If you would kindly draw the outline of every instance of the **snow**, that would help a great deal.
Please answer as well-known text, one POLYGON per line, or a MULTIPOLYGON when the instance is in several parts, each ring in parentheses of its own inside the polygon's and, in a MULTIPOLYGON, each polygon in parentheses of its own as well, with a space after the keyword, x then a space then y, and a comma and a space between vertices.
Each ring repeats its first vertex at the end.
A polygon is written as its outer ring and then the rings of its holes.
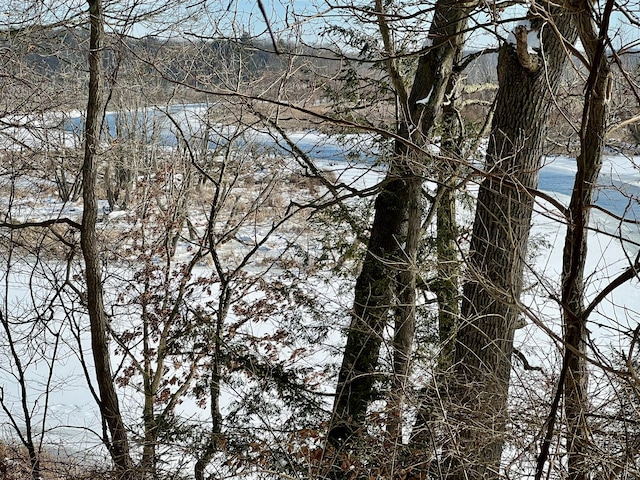
MULTIPOLYGON (((56 364, 48 394, 49 416, 45 425, 47 442, 68 450, 90 450, 99 455, 105 453, 95 432, 102 430, 94 401, 86 385, 78 353, 82 352, 90 368, 89 339, 84 316, 76 318, 83 324, 75 332, 82 345, 81 351, 73 339, 68 313, 58 309, 48 323, 47 338, 60 334, 64 339, 57 356, 64 360, 56 364)), ((531 235, 534 256, 526 275, 531 287, 522 299, 528 310, 529 324, 517 332, 516 344, 548 372, 557 368, 559 348, 550 333, 561 334, 559 306, 552 298, 559 290, 565 226, 559 213, 547 202, 538 200, 531 235)), ((29 387, 28 402, 36 423, 43 425, 45 393, 51 350, 38 336, 30 336, 30 321, 37 306, 45 304, 54 293, 47 281, 61 282, 65 279, 64 262, 49 260, 40 263, 35 275, 19 262, 1 277, 7 293, 2 306, 5 315, 24 320, 22 334, 29 387)), ((371 187, 383 179, 383 169, 372 167, 373 159, 354 155, 362 145, 373 146, 373 137, 358 135, 334 137, 315 131, 292 132, 289 137, 315 161, 317 167, 335 178, 337 184, 359 189, 371 187)), ((593 299, 596 294, 631 263, 637 254, 640 241, 640 228, 594 209, 591 224, 599 230, 590 233, 587 263, 587 299, 593 299)), ((634 329, 640 320, 640 297, 637 293, 638 281, 634 279, 614 291, 593 313, 589 326, 596 343, 608 353, 625 346, 625 339, 615 332, 634 329)), ((605 159, 599 184, 613 197, 599 200, 615 213, 634 220, 639 217, 640 181, 640 157, 609 155, 605 159)), ((309 349, 295 358, 301 363, 317 370, 339 360, 342 323, 331 326, 326 344, 307 345, 300 338, 277 353, 267 351, 265 344, 259 344, 256 352, 262 355, 276 355, 277 361, 284 361, 300 348, 309 349)), ((60 215, 79 220, 82 206, 57 201, 52 195, 39 195, 11 204, 13 221, 44 219, 60 215)), ((575 159, 560 156, 546 158, 541 174, 540 188, 567 205, 575 168, 575 159)), ((349 293, 345 293, 346 282, 333 278, 329 272, 320 272, 312 279, 317 283, 299 285, 302 290, 315 293, 323 300, 328 311, 341 312, 342 319, 350 304, 349 293)), ((18 385, 14 376, 13 361, 7 357, 6 334, 1 332, 0 383, 4 390, 4 401, 21 422, 18 385)), ((227 253, 241 258, 248 247, 257 243, 269 229, 255 223, 239 230, 227 253)), ((238 336, 257 337, 268 335, 282 326, 281 318, 275 317, 263 322, 249 322, 238 328, 238 336)), ((132 386, 122 388, 126 416, 133 424, 139 420, 140 393, 132 386)), ((274 236, 262 246, 261 255, 277 258, 290 247, 291 239, 286 236, 274 236)), ((288 149, 273 131, 249 131, 246 137, 266 147, 273 147, 276 138, 281 153, 288 149)), ((186 396, 177 411, 189 420, 205 419, 208 413, 186 396)), ((129 279, 134 270, 116 271, 110 277, 112 297, 121 291, 126 281, 118 286, 117 279, 129 279)), ((226 387, 222 400, 222 409, 227 413, 240 393, 240 387, 226 387)), ((308 232, 295 239, 309 251, 317 247, 317 232, 308 232)), ((192 297, 203 302, 217 298, 217 283, 206 292, 195 289, 192 297)), ((128 211, 108 213, 109 222, 127 222, 128 211)), ((211 267, 199 264, 194 271, 194 278, 211 276, 211 267)), ((179 244, 178 260, 189 258, 189 244, 179 244)), ((247 291, 243 299, 247 301, 260 299, 260 291, 247 291)), ((1 432, 7 438, 15 435, 4 421, 1 432)), ((288 156, 285 168, 300 169, 299 165, 288 156)), ((195 107, 185 118, 195 118, 203 112, 195 107)), ((250 274, 260 272, 260 265, 253 264, 247 268, 250 274)), ((80 308, 73 300, 65 298, 68 308, 80 308)), ((120 365, 123 356, 114 353, 114 365, 120 365)), ((4 213, 10 205, 2 198, 0 208, 4 213)), ((275 276, 292 273, 276 269, 270 273, 275 276)), ((327 392, 333 387, 324 383, 318 389, 327 392)), ((128 321, 138 318, 132 314, 128 321)))
MULTIPOLYGON (((51 386, 46 385, 47 366, 53 353, 45 351, 36 354, 26 367, 28 394, 27 400, 37 435, 45 435, 45 443, 53 449, 56 445, 67 453, 92 451, 100 458, 106 454, 100 440, 101 424, 95 403, 86 384, 81 363, 76 352, 82 351, 88 370, 92 371, 87 324, 81 305, 70 301, 67 308, 73 309, 73 318, 83 326, 76 333, 83 346, 80 351, 69 328, 70 312, 65 313, 59 300, 51 300, 51 307, 56 316, 51 326, 58 325, 65 345, 58 353, 51 386), (45 422, 44 398, 47 391, 47 417, 45 422)), ((290 138, 310 156, 316 159, 316 166, 334 180, 342 192, 370 187, 381 180, 382 171, 372 166, 372 160, 355 155, 364 145, 371 146, 374 138, 356 134, 332 138, 321 132, 292 132, 290 138)), ((38 285, 33 284, 30 270, 33 259, 26 258, 24 264, 14 259, 11 263, 25 268, 24 274, 14 270, 6 273, 5 317, 15 318, 36 315, 47 303, 46 296, 58 292, 49 283, 65 280, 64 264, 41 262, 43 271, 33 272, 33 278, 43 278, 38 285), (54 264, 57 269, 55 274, 48 271, 54 264)), ((64 216, 79 221, 83 210, 78 204, 59 201, 55 193, 55 185, 38 178, 20 177, 21 188, 38 193, 9 201, 5 197, 0 204, 0 211, 11 212, 13 221, 33 221, 64 216)), ((118 295, 136 295, 130 283, 138 268, 135 257, 125 251, 126 245, 116 244, 111 249, 123 264, 130 263, 130 269, 109 267, 106 279, 106 297, 110 305, 110 316, 131 320, 132 324, 112 323, 116 329, 135 331, 139 312, 122 310, 118 295)), ((234 268, 252 246, 256 245, 269 233, 269 219, 265 225, 258 223, 242 225, 225 249, 225 268, 234 268)), ((310 345, 295 343, 278 351, 278 362, 293 362, 315 368, 336 361, 324 344, 310 345)), ((272 235, 258 250, 261 261, 280 258, 291 248, 292 242, 300 242, 308 249, 317 248, 317 240, 307 232, 295 238, 285 235, 272 235)), ((0 371, 0 386, 4 386, 5 401, 21 428, 26 420, 21 416, 20 392, 14 379, 15 369, 4 357, 0 371)), ((129 385, 120 385, 124 414, 129 425, 140 424, 140 388, 133 382, 129 385)), ((346 307, 330 282, 318 277, 316 285, 300 286, 316 295, 326 295, 323 308, 343 311, 346 307)), ((128 211, 109 211, 106 201, 100 200, 104 221, 99 228, 106 230, 126 227, 136 216, 128 211)), ((250 339, 271 334, 283 325, 278 324, 282 319, 274 315, 273 322, 247 322, 235 334, 250 339)), ((184 397, 175 412, 187 422, 205 422, 209 413, 191 397, 184 397)), ((234 408, 234 400, 245 394, 241 385, 226 386, 221 403, 225 415, 234 408)), ((252 130, 244 138, 263 145, 266 151, 274 145, 275 132, 252 130)), ((192 244, 180 242, 175 260, 178 264, 190 260, 192 244)), ((217 301, 217 284, 195 297, 192 303, 217 301)), ((121 378, 124 358, 114 342, 113 365, 121 378)), ((212 268, 205 263, 197 266, 192 275, 212 279, 212 268)), ((245 268, 247 275, 260 277, 264 269, 259 262, 253 262, 245 268)), ((257 341, 255 354, 269 359, 275 352, 263 349, 269 344, 257 341)), ((290 158, 281 167, 288 172, 300 171, 301 166, 290 158)), ((23 349, 39 351, 25 334, 20 341, 23 349)), ((245 293, 243 302, 258 301, 261 294, 257 291, 245 293)), ((15 439, 15 432, 3 421, 2 436, 15 439)), ((161 268, 164 264, 156 257, 149 257, 149 268, 161 268)), ((338 329, 329 335, 333 345, 341 341, 338 329)), ((0 335, 4 353, 8 351, 5 336, 0 335)), ((287 145, 280 141, 279 153, 286 153, 287 145)), ((273 268, 271 275, 291 274, 273 268)), ((194 225, 199 229, 198 216, 194 214, 194 225)), ((253 179, 260 181, 260 169, 253 179)), ((180 176, 177 172, 172 178, 179 181, 180 176)), ((6 415, 0 412, 0 418, 6 421, 6 415)), ((233 311, 229 322, 235 322, 233 311)), ((257 155, 249 160, 260 160, 257 155)), ((189 113, 184 117, 196 118, 189 113)))
POLYGON ((525 20, 521 21, 515 26, 514 27, 509 34, 507 39, 507 43, 514 46, 517 44, 515 33, 516 28, 521 26, 526 28, 528 30, 526 31, 531 31, 531 25, 529 20, 525 20))
POLYGON ((430 98, 433 91, 432 89, 427 96, 423 98, 416 101, 416 104, 423 105, 427 105, 430 99, 430 98))
MULTIPOLYGON (((29 409, 34 421, 37 433, 45 426, 50 452, 57 448, 67 451, 84 450, 87 446, 99 444, 99 438, 94 432, 100 432, 100 423, 94 400, 87 388, 78 354, 79 349, 73 338, 71 325, 58 315, 49 321, 46 329, 39 332, 37 336, 30 336, 34 305, 52 299, 52 292, 44 279, 37 277, 59 271, 61 266, 51 263, 47 266, 49 271, 38 270, 34 279, 29 271, 21 271, 17 268, 3 274, 0 283, 7 294, 3 299, 3 315, 13 320, 20 319, 22 327, 12 326, 14 339, 18 339, 19 355, 25 371, 29 409), (55 336, 63 339, 58 347, 54 369, 50 371, 55 336), (51 380, 47 379, 51 372, 51 380)), ((5 329, 0 333, 0 362, 3 366, 0 370, 0 380, 3 391, 5 404, 17 418, 19 426, 24 420, 19 405, 20 395, 14 360, 8 353, 5 329)), ((4 438, 15 438, 15 433, 6 422, 6 417, 3 411, 1 433, 4 438)), ((91 357, 87 347, 89 343, 87 331, 77 332, 82 340, 84 356, 91 357)))
POLYGON ((525 20, 518 23, 510 32, 507 38, 507 43, 515 47, 517 44, 515 33, 516 29, 522 27, 526 28, 527 34, 527 45, 528 53, 533 54, 539 52, 541 48, 540 41, 540 31, 536 29, 532 29, 531 25, 529 20, 525 20))

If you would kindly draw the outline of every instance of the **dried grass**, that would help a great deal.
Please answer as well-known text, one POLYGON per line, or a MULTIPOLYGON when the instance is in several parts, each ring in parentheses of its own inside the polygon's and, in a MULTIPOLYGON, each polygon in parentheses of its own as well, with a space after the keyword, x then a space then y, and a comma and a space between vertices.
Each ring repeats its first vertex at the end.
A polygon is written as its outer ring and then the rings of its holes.
MULTIPOLYGON (((45 480, 105 480, 109 479, 109 473, 88 460, 84 463, 80 460, 67 456, 56 456, 45 451, 40 457, 40 479, 45 480)), ((0 480, 33 480, 31 465, 26 448, 10 444, 0 442, 0 480)))

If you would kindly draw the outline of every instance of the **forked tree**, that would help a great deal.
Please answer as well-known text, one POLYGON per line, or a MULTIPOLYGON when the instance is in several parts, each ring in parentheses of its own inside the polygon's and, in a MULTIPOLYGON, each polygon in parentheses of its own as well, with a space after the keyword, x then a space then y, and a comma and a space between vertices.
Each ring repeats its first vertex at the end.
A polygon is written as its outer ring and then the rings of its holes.
MULTIPOLYGON (((381 1, 376 4, 376 20, 385 49, 386 69, 396 94, 400 112, 395 149, 383 187, 375 202, 375 211, 365 258, 355 286, 354 306, 339 376, 328 440, 340 447, 365 434, 367 409, 375 397, 375 379, 384 332, 389 321, 390 311, 394 311, 394 377, 400 381, 393 387, 398 395, 405 388, 413 342, 415 323, 417 256, 421 241, 423 189, 422 184, 436 161, 427 151, 458 57, 462 49, 469 17, 478 2, 467 2, 437 1, 428 37, 433 42, 420 57, 410 90, 404 85, 408 82, 399 69, 386 12, 381 1)), ((402 411, 392 409, 391 415, 395 416, 397 425, 401 424, 402 411)), ((396 426, 393 436, 401 435, 396 426)), ((400 397, 391 402, 402 402, 400 397)))
POLYGON ((450 415, 459 431, 446 454, 451 456, 450 471, 445 473, 449 479, 476 478, 498 478, 507 420, 507 406, 514 334, 521 311, 520 303, 534 200, 534 195, 542 162, 548 117, 568 58, 568 52, 576 39, 575 18, 560 7, 537 5, 529 11, 527 24, 515 27, 515 43, 504 42, 499 51, 498 68, 499 86, 484 170, 484 177, 479 189, 467 268, 467 280, 464 286, 460 325, 457 333, 454 360, 454 375, 450 389, 450 415), (540 48, 535 52, 528 43, 532 33, 539 39, 540 48))

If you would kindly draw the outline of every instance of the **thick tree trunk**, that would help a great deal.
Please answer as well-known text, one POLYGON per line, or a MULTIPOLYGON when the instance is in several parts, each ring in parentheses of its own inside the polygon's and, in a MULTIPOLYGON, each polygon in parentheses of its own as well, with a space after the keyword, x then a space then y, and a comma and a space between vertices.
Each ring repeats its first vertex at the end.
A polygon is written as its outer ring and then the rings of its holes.
POLYGON ((600 33, 596 29, 591 2, 587 0, 575 0, 567 3, 575 13, 580 39, 591 65, 585 92, 584 109, 580 134, 581 148, 577 160, 577 172, 568 212, 569 216, 563 254, 562 292, 561 299, 563 313, 565 349, 563 366, 566 370, 564 385, 565 410, 567 425, 568 480, 588 480, 592 468, 589 463, 589 430, 587 424, 587 415, 589 410, 588 375, 586 356, 587 334, 584 298, 584 271, 587 254, 587 241, 590 212, 597 180, 601 167, 611 82, 611 72, 605 53, 605 43, 609 18, 613 2, 609 0, 600 33))
POLYGON ((104 14, 101 0, 89 0, 89 10, 91 31, 90 36, 89 67, 90 71, 87 113, 85 128, 85 150, 82 171, 82 182, 84 206, 81 233, 81 246, 85 262, 85 270, 87 289, 87 303, 90 322, 92 352, 95 365, 95 371, 100 397, 100 412, 108 427, 111 438, 108 444, 111 456, 119 475, 123 478, 129 478, 132 473, 132 465, 126 431, 120 411, 118 398, 115 389, 110 361, 110 352, 107 334, 107 317, 104 309, 103 290, 96 227, 98 207, 96 193, 97 166, 100 131, 100 117, 102 110, 102 98, 103 62, 102 49, 103 27, 104 14))
MULTIPOLYGON (((384 329, 387 324, 389 309, 393 299, 392 292, 395 266, 400 260, 399 237, 405 236, 402 230, 408 206, 410 186, 408 180, 398 177, 391 179, 389 174, 389 183, 376 199, 375 208, 375 215, 367 252, 361 272, 356 282, 353 314, 338 380, 338 384, 329 438, 336 446, 346 442, 353 436, 360 433, 364 426, 367 407, 374 398, 374 378, 384 329)), ((414 190, 416 180, 412 181, 414 190)))
MULTIPOLYGON (((420 224, 421 204, 423 173, 427 158, 410 152, 400 141, 396 148, 396 157, 392 163, 383 189, 376 200, 374 221, 362 270, 356 282, 353 314, 338 380, 338 384, 328 439, 337 446, 362 433, 367 409, 374 396, 374 380, 384 328, 388 324, 390 307, 397 307, 399 314, 397 326, 398 334, 402 335, 413 329, 415 301, 415 263, 420 224)), ((419 146, 430 135, 441 106, 453 67, 455 55, 461 49, 468 17, 477 2, 460 3, 452 0, 439 0, 436 5, 429 37, 434 40, 434 46, 420 58, 410 96, 406 94, 398 73, 390 61, 388 70, 397 92, 403 114, 399 128, 401 135, 419 146)), ((411 343, 407 343, 405 338, 396 365, 400 379, 406 378, 406 362, 411 343)), ((379 11, 380 33, 385 36, 384 12, 379 11)), ((387 53, 392 53, 387 46, 387 53)))
POLYGON ((527 189, 536 188, 548 115, 567 57, 563 42, 574 43, 576 35, 572 16, 561 15, 558 7, 547 17, 554 20, 556 29, 542 28, 542 18, 531 18, 531 28, 538 28, 543 47, 544 67, 538 56, 529 54, 526 42, 527 34, 522 35, 522 26, 517 31, 518 45, 503 44, 499 53, 498 69, 499 87, 486 164, 487 175, 480 186, 467 269, 468 280, 463 289, 462 318, 456 341, 450 418, 457 422, 457 435, 448 448, 448 478, 452 480, 498 478, 506 424, 506 410, 514 332, 520 310, 518 305, 521 292, 533 204, 533 198, 527 189))

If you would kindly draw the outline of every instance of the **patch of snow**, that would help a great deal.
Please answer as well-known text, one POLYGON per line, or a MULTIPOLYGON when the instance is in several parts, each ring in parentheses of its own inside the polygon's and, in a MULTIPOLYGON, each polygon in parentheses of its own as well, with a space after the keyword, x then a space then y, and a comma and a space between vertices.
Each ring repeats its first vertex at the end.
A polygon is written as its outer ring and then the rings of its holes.
POLYGON ((428 104, 429 100, 433 91, 432 89, 426 97, 416 101, 416 104, 423 105, 424 105, 428 104))
POLYGON ((511 45, 515 46, 517 43, 515 35, 515 30, 520 26, 524 26, 529 32, 531 29, 531 24, 529 20, 523 20, 514 26, 514 27, 510 32, 507 39, 507 43, 511 45))
POLYGON ((426 150, 430 153, 431 153, 435 155, 440 155, 441 153, 441 149, 439 144, 435 143, 431 143, 426 146, 426 150))
MULTIPOLYGON (((55 385, 50 398, 53 431, 47 432, 48 439, 55 435, 65 442, 77 442, 78 448, 99 444, 99 440, 90 436, 80 438, 81 427, 101 430, 95 404, 83 381, 79 361, 71 345, 61 353, 67 356, 56 372, 55 385)), ((315 131, 290 133, 289 137, 315 160, 316 167, 333 174, 338 183, 355 188, 367 188, 377 184, 384 176, 383 169, 373 167, 365 161, 352 161, 348 155, 351 148, 369 148, 374 145, 372 136, 361 135, 331 136, 315 131)), ((592 233, 589 238, 589 272, 596 272, 590 278, 589 299, 628 264, 628 258, 634 258, 637 249, 620 239, 628 238, 637 241, 640 236, 637 226, 622 225, 607 215, 593 211, 593 222, 605 233, 592 233)), ((548 243, 542 245, 531 268, 547 282, 544 286, 554 291, 558 290, 564 234, 564 223, 552 205, 540 200, 537 205, 533 223, 532 238, 543 238, 548 243)), ((612 318, 627 322, 626 328, 633 330, 640 306, 640 298, 636 293, 637 282, 623 285, 594 312, 593 335, 599 334, 595 321, 605 326, 612 318)), ((640 184, 638 168, 640 157, 631 158, 616 155, 605 157, 603 171, 605 182, 635 186, 640 184)), ((541 346, 538 361, 547 368, 554 368, 558 350, 547 333, 533 321, 517 333, 518 344, 541 346)), ((21 206, 26 219, 47 218, 81 212, 80 206, 60 202, 51 197, 41 197, 21 206)), ((13 274, 6 280, 10 288, 9 298, 5 300, 18 317, 28 311, 33 293, 28 275, 13 274)), ((527 294, 524 302, 532 312, 554 331, 560 332, 558 304, 539 291, 527 294)), ((567 157, 547 157, 543 169, 557 183, 569 183, 576 170, 575 159, 567 157)), ((334 360, 330 352, 339 351, 341 326, 330 333, 329 345, 314 345, 309 347, 308 364, 315 367, 334 360)), ((327 278, 327 301, 350 306, 351 298, 340 292, 339 280, 327 278)), ((287 239, 274 236, 260 250, 265 257, 279 255, 287 247, 287 239)), ((267 233, 256 225, 238 231, 238 239, 252 246, 267 233)), ((19 393, 13 386, 9 363, 5 361, 0 371, 0 383, 7 385, 5 393, 17 402, 19 393)), ((246 334, 266 335, 278 328, 277 324, 246 323, 246 334)), ((191 418, 200 417, 202 410, 191 398, 184 398, 179 413, 191 418)), ((127 412, 133 418, 139 410, 139 396, 133 387, 127 387, 127 412)), ((251 132, 252 140, 274 147, 274 133, 265 130, 251 132)), ((42 375, 35 370, 43 363, 34 362, 29 374, 35 385, 43 386, 42 375)), ((234 397, 234 391, 226 391, 221 400, 225 410, 234 397)), ((88 332, 82 329, 81 339, 86 351, 89 342, 88 332)), ((296 162, 290 157, 283 159, 287 168, 296 168, 296 162)), ((239 256, 247 246, 234 244, 232 248, 239 256)), ((467 225, 472 220, 470 211, 460 209, 459 215, 466 215, 467 225)), ((109 220, 125 216, 126 212, 108 213, 109 220)), ((555 197, 567 205, 568 196, 555 192, 555 197)), ((430 144, 427 148, 434 153, 440 153, 438 144, 430 144)), ((42 286, 35 289, 38 295, 46 296, 47 288, 42 286)), ((54 318, 49 325, 61 325, 62 319, 54 318)), ((101 211, 107 213, 106 202, 100 201, 101 211)), ((470 184, 468 191, 475 192, 478 186, 470 184)), ((430 95, 416 103, 427 104, 430 95)), ((214 285, 210 296, 218 295, 214 285)), ((180 243, 179 248, 185 250, 188 244, 180 243)), ((327 385, 325 391, 330 392, 333 386, 327 385)), ((131 315, 129 321, 134 321, 137 316, 131 315)), ((305 284, 304 289, 316 288, 305 284)), ((33 392, 33 400, 39 392, 33 392)))
POLYGON ((528 49, 529 53, 533 54, 540 50, 540 45, 539 30, 528 30, 527 41, 528 49))

